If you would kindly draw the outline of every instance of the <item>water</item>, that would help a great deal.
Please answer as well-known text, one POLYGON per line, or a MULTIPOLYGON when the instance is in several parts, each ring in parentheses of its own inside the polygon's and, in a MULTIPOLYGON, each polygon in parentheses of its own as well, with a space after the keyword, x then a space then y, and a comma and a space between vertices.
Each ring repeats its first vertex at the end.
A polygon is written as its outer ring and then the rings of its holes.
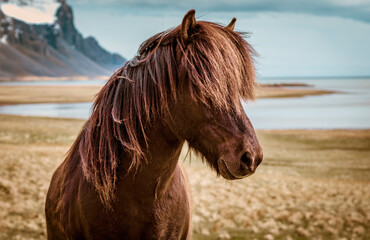
POLYGON ((301 98, 260 99, 255 104, 251 103, 243 105, 246 111, 256 129, 359 129, 370 128, 370 79, 295 79, 283 80, 272 79, 268 80, 261 80, 260 83, 277 83, 281 82, 288 83, 304 83, 311 84, 318 89, 333 90, 339 93, 319 96, 308 96, 301 98))
POLYGON ((92 103, 44 103, 42 104, 26 104, 12 105, 0 106, 0 114, 6 114, 28 116, 41 116, 48 117, 69 118, 86 119, 90 116, 92 103))
MULTIPOLYGON (((256 129, 359 129, 370 128, 370 79, 351 79, 268 79, 258 81, 261 83, 305 83, 314 85, 316 88, 321 89, 338 91, 340 93, 320 96, 310 96, 299 98, 260 99, 253 103, 249 103, 243 104, 246 112, 256 129)), ((87 119, 90 114, 91 103, 80 103, 50 104, 29 104, 1 106, 0 113, 22 115, 37 116, 60 117, 87 119)), ((54 83, 56 82, 46 83, 52 85, 79 85, 92 82, 71 81, 54 83)), ((32 85, 46 85, 44 81, 37 83, 33 82, 32 85)), ((103 81, 97 81, 92 84, 103 84, 103 81)), ((17 83, 17 85, 26 85, 30 83, 17 83)))

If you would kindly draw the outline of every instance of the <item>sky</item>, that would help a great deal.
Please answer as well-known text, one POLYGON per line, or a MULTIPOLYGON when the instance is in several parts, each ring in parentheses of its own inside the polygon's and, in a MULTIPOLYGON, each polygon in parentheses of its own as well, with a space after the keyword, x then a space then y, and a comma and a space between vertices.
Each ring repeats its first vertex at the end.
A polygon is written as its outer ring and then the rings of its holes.
MULTIPOLYGON (((260 55, 255 59, 258 76, 263 77, 285 77, 370 76, 370 0, 279 0, 192 0, 182 1, 160 0, 107 0, 103 1, 95 0, 67 0, 74 10, 75 24, 78 30, 86 37, 91 35, 95 37, 103 47, 112 52, 117 52, 129 59, 135 55, 140 44, 154 34, 179 25, 185 13, 192 8, 196 10, 196 19, 216 22, 227 25, 233 17, 237 18, 235 29, 239 31, 250 32, 248 40, 260 55)), ((49 3, 53 0, 33 0, 35 4, 45 1, 49 3)), ((44 12, 50 12, 50 8, 44 7, 44 12)), ((31 16, 32 11, 28 10, 31 19, 38 19, 31 16)), ((36 14, 41 19, 40 14, 36 14)))

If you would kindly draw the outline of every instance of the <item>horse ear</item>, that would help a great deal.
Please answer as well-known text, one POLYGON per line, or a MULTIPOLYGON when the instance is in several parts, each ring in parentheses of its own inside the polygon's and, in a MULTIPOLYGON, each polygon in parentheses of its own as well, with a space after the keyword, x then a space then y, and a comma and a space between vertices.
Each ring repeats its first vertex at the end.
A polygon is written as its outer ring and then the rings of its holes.
POLYGON ((184 42, 187 42, 189 39, 189 35, 190 31, 194 28, 196 24, 195 15, 195 11, 196 10, 192 9, 188 11, 184 17, 181 26, 181 37, 182 37, 184 42))
POLYGON ((235 24, 237 19, 234 17, 228 25, 228 26, 225 27, 232 31, 234 30, 235 24))

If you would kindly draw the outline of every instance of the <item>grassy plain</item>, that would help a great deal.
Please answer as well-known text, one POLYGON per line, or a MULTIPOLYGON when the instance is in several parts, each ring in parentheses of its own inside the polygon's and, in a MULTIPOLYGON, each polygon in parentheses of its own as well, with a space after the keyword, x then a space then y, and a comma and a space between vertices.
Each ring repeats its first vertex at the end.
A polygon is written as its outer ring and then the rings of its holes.
MULTIPOLYGON (((193 154, 191 161, 185 160, 183 164, 187 172, 192 189, 194 203, 193 224, 194 239, 318 239, 370 239, 370 130, 332 130, 318 131, 296 130, 256 131, 264 150, 264 160, 256 174, 246 179, 232 182, 219 178, 193 154)), ((83 124, 82 120, 10 116, 0 114, 0 239, 45 239, 44 202, 46 193, 52 173, 61 162, 83 124)), ((181 158, 185 158, 185 148, 181 158)))
MULTIPOLYGON (((98 93, 102 86, 103 85, 84 85, 54 86, 0 86, 0 105, 13 104, 42 103, 61 103, 84 102, 89 102, 93 101, 94 96, 98 93)), ((271 98, 294 97, 300 97, 310 95, 318 95, 327 94, 333 92, 323 90, 301 87, 294 87, 296 88, 281 86, 261 86, 257 91, 257 98, 271 98)))

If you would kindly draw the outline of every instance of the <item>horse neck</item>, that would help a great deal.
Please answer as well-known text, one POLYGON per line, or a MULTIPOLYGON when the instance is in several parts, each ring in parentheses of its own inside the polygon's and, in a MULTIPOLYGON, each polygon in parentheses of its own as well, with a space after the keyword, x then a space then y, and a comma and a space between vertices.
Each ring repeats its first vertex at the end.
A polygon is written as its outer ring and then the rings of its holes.
POLYGON ((130 196, 145 196, 151 199, 152 197, 156 198, 160 194, 166 191, 166 189, 176 173, 176 169, 178 161, 184 141, 177 138, 172 134, 168 127, 161 123, 158 122, 151 125, 151 128, 147 130, 148 142, 148 150, 145 155, 147 161, 142 162, 137 172, 127 174, 127 170, 129 166, 130 159, 124 159, 121 169, 121 176, 125 176, 118 185, 118 190, 124 195, 133 194, 130 196))

